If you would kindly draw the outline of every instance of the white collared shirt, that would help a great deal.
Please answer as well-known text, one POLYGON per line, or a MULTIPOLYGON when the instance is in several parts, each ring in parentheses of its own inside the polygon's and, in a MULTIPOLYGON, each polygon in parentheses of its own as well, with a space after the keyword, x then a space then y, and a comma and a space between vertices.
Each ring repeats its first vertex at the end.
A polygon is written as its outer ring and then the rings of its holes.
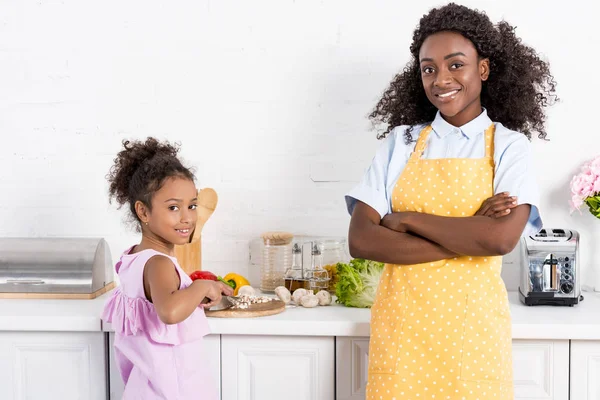
MULTIPOLYGON (((522 235, 533 235, 541 229, 542 223, 538 208, 539 200, 539 190, 533 174, 533 169, 530 142, 524 134, 510 130, 499 123, 494 123, 496 128, 494 139, 494 160, 495 164, 494 193, 507 192, 512 196, 517 196, 518 204, 531 204, 531 212, 522 235)), ((414 148, 420 132, 427 125, 418 125, 412 131, 413 141, 407 145, 403 136, 407 126, 399 126, 394 128, 383 141, 360 183, 345 195, 348 211, 351 215, 357 199, 369 205, 380 214, 381 218, 391 212, 391 197, 392 191, 414 148)), ((461 127, 455 127, 444 120, 439 111, 431 124, 433 129, 427 140, 427 145, 422 157, 426 159, 455 158, 482 158, 485 154, 484 132, 492 123, 485 109, 478 117, 461 127)))

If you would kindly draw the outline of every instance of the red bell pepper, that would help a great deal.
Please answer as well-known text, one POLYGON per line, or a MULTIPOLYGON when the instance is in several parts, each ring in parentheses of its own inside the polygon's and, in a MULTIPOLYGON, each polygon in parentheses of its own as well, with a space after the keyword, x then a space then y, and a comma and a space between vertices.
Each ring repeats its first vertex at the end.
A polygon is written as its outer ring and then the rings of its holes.
POLYGON ((190 279, 191 277, 192 281, 197 280, 211 280, 216 281, 218 280, 217 276, 212 273, 208 271, 195 271, 190 274, 190 279))
POLYGON ((191 277, 192 281, 199 280, 207 280, 218 281, 222 282, 231 287, 235 289, 235 283, 228 281, 224 280, 222 277, 214 275, 214 274, 208 271, 195 271, 190 274, 190 279, 191 277))

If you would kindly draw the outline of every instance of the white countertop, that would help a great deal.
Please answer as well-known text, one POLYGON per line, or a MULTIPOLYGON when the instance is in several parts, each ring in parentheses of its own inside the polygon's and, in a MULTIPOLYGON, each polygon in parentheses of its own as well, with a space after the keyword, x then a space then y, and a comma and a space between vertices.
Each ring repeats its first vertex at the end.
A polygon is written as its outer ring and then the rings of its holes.
POLYGON ((600 292, 581 292, 585 300, 572 307, 544 306, 526 306, 521 303, 518 296, 518 292, 509 292, 509 297, 512 319, 513 339, 562 339, 585 340, 600 340, 600 292))
MULTIPOLYGON (((283 313, 273 316, 248 319, 209 319, 213 334, 267 335, 333 336, 369 336, 370 309, 349 308, 339 305, 332 306, 307 309, 301 307, 287 309, 283 313)), ((573 307, 539 306, 526 306, 521 303, 517 292, 509 292, 512 320, 512 339, 562 339, 585 340, 600 340, 600 293, 592 292, 583 292, 584 300, 579 304, 573 307)))
MULTIPOLYGON (((216 318, 208 319, 213 334, 242 335, 284 335, 307 336, 369 336, 370 310, 343 307, 339 305, 308 309, 300 307, 286 309, 283 313, 269 317, 228 319, 216 318)), ((513 339, 553 339, 600 340, 600 293, 583 291, 584 301, 573 307, 534 306, 528 307, 520 303, 517 292, 509 292, 513 325, 513 339)), ((100 318, 104 304, 110 293, 93 300, 24 300, 0 299, 0 331, 111 331, 110 326, 102 326, 100 318)))

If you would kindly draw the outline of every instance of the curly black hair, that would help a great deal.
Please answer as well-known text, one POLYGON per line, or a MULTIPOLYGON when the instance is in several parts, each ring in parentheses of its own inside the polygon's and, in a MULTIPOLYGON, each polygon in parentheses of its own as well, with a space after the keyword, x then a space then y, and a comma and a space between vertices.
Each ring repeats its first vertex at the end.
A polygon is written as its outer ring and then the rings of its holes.
POLYGON ((482 82, 481 103, 486 109, 490 118, 501 123, 509 129, 521 132, 531 139, 531 132, 537 132, 540 139, 546 139, 544 108, 558 100, 555 94, 556 83, 550 71, 548 62, 541 59, 534 49, 523 44, 515 34, 515 28, 503 21, 494 25, 485 13, 452 3, 433 9, 422 17, 413 35, 413 41, 410 47, 412 58, 401 73, 396 75, 369 116, 374 125, 383 123, 388 125, 386 131, 377 135, 377 139, 383 139, 395 126, 408 125, 404 135, 407 144, 412 141, 412 126, 430 122, 434 119, 437 109, 427 98, 422 84, 419 65, 419 51, 427 36, 443 31, 457 32, 472 42, 480 57, 489 59, 490 67, 490 75, 487 81, 482 82))
POLYGON ((139 223, 140 219, 135 210, 135 202, 140 201, 151 210, 151 202, 153 194, 161 188, 167 178, 180 177, 194 181, 195 177, 192 171, 184 166, 177 157, 179 145, 173 145, 168 142, 161 143, 155 138, 149 137, 144 141, 130 141, 126 140, 122 142, 124 149, 118 153, 107 177, 109 184, 109 203, 114 198, 120 207, 128 203, 132 219, 139 223))

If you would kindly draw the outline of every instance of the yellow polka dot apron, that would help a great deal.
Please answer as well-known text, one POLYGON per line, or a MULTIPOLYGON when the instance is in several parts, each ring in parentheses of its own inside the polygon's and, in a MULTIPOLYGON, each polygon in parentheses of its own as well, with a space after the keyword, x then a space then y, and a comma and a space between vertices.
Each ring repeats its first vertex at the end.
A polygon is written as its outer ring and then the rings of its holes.
MULTIPOLYGON (((501 257, 480 257, 460 256, 455 258, 414 265, 386 265, 382 276, 371 312, 371 332, 366 396, 368 400, 456 399, 513 400, 510 313, 506 290, 501 277, 501 257)), ((392 208, 393 212, 412 211, 451 217, 473 216, 484 200, 492 196, 494 171, 493 150, 494 124, 485 131, 485 157, 477 159, 461 158, 421 159, 432 127, 428 126, 421 132, 413 152, 392 193, 392 208)))

